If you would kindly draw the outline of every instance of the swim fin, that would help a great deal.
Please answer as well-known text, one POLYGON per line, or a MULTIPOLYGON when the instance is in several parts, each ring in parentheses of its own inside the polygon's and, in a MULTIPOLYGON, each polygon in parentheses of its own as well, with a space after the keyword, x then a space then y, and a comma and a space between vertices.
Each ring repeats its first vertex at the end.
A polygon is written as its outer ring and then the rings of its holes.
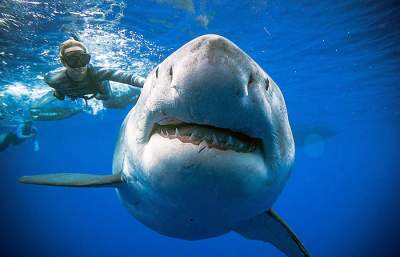
POLYGON ((280 250, 284 253, 289 257, 309 257, 311 256, 307 251, 303 245, 295 234, 283 220, 279 217, 277 213, 271 209, 259 215, 244 222, 233 230, 238 233, 244 237, 251 240, 258 240, 270 243, 280 250))
POLYGON ((110 175, 98 175, 75 173, 55 173, 53 174, 46 174, 30 176, 24 176, 19 179, 19 183, 53 186, 76 187, 117 187, 123 182, 122 178, 121 173, 110 175))

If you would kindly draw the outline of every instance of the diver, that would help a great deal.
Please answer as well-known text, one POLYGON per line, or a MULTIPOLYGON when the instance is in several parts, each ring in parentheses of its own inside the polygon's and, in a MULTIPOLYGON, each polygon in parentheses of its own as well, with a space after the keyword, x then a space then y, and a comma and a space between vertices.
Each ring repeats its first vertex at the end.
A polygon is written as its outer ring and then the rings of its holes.
POLYGON ((20 144, 28 139, 33 138, 34 140, 34 150, 37 151, 39 150, 39 145, 36 137, 38 131, 36 127, 32 125, 32 121, 26 121, 18 126, 15 132, 8 132, 1 134, 0 135, 0 151, 4 151, 6 149, 11 145, 16 145, 20 144))
POLYGON ((97 67, 90 64, 91 57, 86 47, 83 43, 71 38, 61 44, 59 50, 59 54, 60 60, 64 67, 48 72, 45 76, 45 82, 54 89, 53 95, 60 100, 64 100, 66 96, 73 100, 82 98, 86 101, 93 98, 101 100, 105 103, 109 101, 114 103, 108 106, 119 105, 115 103, 122 99, 120 95, 113 95, 109 81, 113 81, 131 85, 137 88, 142 88, 145 80, 143 77, 137 76, 129 72, 122 71, 118 69, 113 68, 97 67))

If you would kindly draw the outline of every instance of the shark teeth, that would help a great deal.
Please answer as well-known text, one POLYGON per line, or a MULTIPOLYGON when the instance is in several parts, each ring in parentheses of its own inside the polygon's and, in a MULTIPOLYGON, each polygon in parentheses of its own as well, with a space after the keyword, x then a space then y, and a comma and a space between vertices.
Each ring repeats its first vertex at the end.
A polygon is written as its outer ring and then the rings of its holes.
POLYGON ((225 129, 217 128, 205 125, 198 125, 181 123, 179 124, 162 125, 156 124, 153 130, 153 134, 157 133, 166 138, 173 139, 177 139, 184 143, 190 143, 198 146, 198 153, 202 152, 205 148, 215 148, 221 150, 232 150, 238 152, 253 152, 257 150, 257 147, 261 147, 261 140, 257 139, 251 138, 243 134, 225 129))
POLYGON ((166 136, 168 136, 164 130, 162 130, 161 129, 160 134, 165 137, 166 136))
POLYGON ((190 137, 189 138, 190 141, 193 141, 197 139, 194 134, 195 133, 191 133, 190 137))
POLYGON ((203 140, 199 145, 198 150, 199 153, 205 149, 208 145, 206 141, 203 140))

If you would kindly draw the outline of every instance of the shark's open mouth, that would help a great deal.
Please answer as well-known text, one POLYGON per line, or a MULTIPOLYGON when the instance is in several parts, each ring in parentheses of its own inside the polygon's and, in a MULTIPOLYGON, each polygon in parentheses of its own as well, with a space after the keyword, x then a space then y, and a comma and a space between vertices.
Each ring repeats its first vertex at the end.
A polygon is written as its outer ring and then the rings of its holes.
POLYGON ((173 139, 177 139, 184 143, 189 143, 200 146, 198 151, 200 152, 206 148, 215 148, 221 150, 232 150, 238 152, 249 153, 261 148, 262 144, 261 139, 253 138, 247 135, 227 129, 219 128, 207 125, 203 125, 188 123, 180 123, 178 124, 169 124, 165 125, 155 124, 152 131, 151 135, 156 133, 165 138, 173 139))

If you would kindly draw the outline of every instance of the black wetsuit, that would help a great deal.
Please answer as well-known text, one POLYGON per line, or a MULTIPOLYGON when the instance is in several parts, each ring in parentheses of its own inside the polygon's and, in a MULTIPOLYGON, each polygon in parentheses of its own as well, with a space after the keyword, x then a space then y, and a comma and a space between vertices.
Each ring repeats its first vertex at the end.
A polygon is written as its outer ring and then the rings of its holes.
POLYGON ((45 82, 50 86, 55 89, 55 96, 62 101, 66 96, 75 99, 88 95, 94 95, 98 94, 101 100, 107 100, 111 95, 111 90, 109 81, 113 81, 132 85, 136 87, 143 87, 144 80, 142 77, 134 75, 132 72, 127 72, 112 68, 96 67, 88 64, 87 75, 82 81, 75 81, 69 77, 66 71, 66 68, 62 68, 49 72, 45 76, 45 82))
POLYGON ((15 133, 13 132, 7 132, 9 133, 4 133, 0 135, 0 152, 3 151, 9 147, 7 146, 14 145, 17 141, 17 137, 15 133))
POLYGON ((0 152, 5 150, 6 149, 11 145, 16 145, 20 144, 26 140, 30 138, 32 138, 36 137, 37 133, 37 128, 33 126, 28 127, 24 124, 20 124, 22 125, 19 125, 16 131, 17 132, 8 132, 0 134, 0 152))

